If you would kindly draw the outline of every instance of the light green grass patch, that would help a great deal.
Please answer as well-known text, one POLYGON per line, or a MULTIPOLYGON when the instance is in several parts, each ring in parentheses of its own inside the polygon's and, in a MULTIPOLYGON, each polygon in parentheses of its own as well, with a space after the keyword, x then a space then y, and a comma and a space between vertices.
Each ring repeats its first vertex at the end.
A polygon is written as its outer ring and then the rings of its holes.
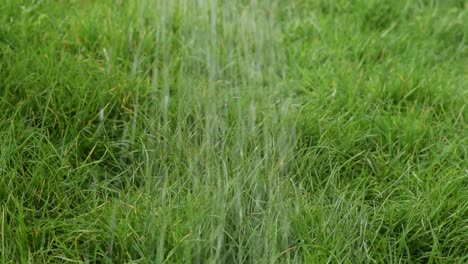
POLYGON ((468 211, 466 111, 466 5, 461 1, 216 1, 110 1, 5 1, 0 8, 0 247, 1 263, 31 262, 196 263, 465 263, 468 259, 468 211))

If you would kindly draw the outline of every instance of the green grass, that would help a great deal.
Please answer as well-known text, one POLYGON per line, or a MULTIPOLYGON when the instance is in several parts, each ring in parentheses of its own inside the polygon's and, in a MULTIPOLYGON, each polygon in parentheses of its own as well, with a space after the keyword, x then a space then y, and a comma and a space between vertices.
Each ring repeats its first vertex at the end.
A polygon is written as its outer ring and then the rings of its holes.
POLYGON ((185 0, 172 1, 2 0, 0 12, 0 263, 164 263, 468 263, 468 148, 466 63, 467 59, 468 16, 466 1, 422 1, 387 0, 330 1, 326 0, 257 1, 185 0))

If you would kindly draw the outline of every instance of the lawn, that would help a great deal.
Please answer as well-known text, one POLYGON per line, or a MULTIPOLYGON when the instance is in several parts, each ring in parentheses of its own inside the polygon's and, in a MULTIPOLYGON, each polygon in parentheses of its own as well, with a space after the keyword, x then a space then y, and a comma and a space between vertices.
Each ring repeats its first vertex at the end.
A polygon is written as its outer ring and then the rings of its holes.
POLYGON ((468 263, 468 136, 467 115, 468 7, 464 0, 359 0, 353 1, 306 0, 272 1, 248 0, 138 0, 2 0, 0 11, 0 263, 468 263))

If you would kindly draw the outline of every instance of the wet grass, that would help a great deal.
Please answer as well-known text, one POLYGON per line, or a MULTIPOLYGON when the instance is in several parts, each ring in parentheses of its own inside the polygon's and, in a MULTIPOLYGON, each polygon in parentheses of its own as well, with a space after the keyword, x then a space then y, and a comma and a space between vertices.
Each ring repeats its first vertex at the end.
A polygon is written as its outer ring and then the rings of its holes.
POLYGON ((468 184, 466 105, 467 11, 464 1, 220 1, 117 1, 5 1, 0 7, 0 253, 2 263, 92 262, 97 263, 401 263, 464 263, 468 261, 468 184))

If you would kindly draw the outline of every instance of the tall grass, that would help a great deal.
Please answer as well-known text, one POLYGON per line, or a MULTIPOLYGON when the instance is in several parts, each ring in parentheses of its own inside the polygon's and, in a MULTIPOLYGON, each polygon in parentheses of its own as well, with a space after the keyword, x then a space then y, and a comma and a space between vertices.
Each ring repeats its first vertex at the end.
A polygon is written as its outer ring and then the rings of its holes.
POLYGON ((465 76, 466 42, 466 6, 456 1, 353 1, 221 1, 217 0, 65 1, 5 1, 0 8, 0 252, 2 263, 94 262, 125 263, 329 263, 442 263, 467 261, 468 191, 465 76))

